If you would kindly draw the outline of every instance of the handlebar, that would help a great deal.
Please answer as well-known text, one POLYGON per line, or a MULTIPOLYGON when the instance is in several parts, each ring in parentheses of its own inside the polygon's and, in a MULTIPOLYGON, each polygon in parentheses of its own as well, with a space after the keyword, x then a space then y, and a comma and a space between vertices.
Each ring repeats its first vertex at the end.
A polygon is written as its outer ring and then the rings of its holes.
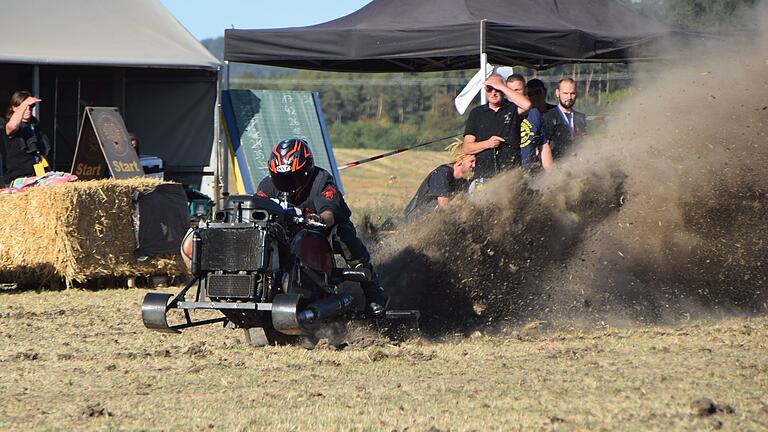
POLYGON ((289 207, 284 207, 285 213, 289 220, 298 225, 305 226, 311 228, 324 229, 328 227, 326 224, 312 220, 303 216, 303 212, 300 208, 287 206, 289 207))
POLYGON ((327 228, 327 225, 323 223, 314 221, 307 218, 301 217, 293 217, 292 219, 295 224, 299 225, 303 225, 312 228, 323 229, 327 228))
POLYGON ((314 221, 310 220, 307 219, 305 223, 308 226, 314 228, 324 229, 328 226, 324 223, 314 221))

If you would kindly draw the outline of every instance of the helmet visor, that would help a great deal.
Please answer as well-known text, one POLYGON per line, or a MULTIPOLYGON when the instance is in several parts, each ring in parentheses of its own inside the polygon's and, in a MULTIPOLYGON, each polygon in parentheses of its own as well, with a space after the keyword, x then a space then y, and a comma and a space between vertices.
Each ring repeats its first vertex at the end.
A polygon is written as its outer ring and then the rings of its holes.
POLYGON ((274 186, 279 190, 283 192, 293 192, 304 186, 308 178, 307 172, 286 172, 282 173, 278 172, 279 173, 271 173, 274 186))

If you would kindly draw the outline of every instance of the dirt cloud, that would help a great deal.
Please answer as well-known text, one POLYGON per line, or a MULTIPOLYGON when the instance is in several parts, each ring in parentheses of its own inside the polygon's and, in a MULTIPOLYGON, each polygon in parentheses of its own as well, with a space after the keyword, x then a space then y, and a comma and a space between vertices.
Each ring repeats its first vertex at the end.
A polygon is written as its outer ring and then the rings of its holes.
POLYGON ((606 132, 588 138, 569 158, 561 160, 554 174, 529 177, 514 171, 496 179, 476 195, 459 200, 450 212, 443 212, 402 229, 379 245, 376 255, 385 285, 393 296, 393 307, 422 309, 425 329, 434 333, 468 330, 478 325, 539 319, 562 324, 600 321, 616 324, 671 321, 702 315, 762 312, 767 309, 768 217, 767 135, 768 129, 768 44, 763 34, 750 44, 731 44, 725 49, 707 47, 695 61, 687 57, 684 65, 662 64, 644 71, 633 96, 611 113, 606 132))

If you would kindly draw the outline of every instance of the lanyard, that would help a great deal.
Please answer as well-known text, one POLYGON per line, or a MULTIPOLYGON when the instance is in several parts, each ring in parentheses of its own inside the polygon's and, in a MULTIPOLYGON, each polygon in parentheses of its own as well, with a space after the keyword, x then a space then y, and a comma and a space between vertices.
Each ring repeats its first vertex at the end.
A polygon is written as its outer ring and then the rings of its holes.
POLYGON ((566 123, 569 127, 570 137, 573 138, 574 136, 573 111, 569 112, 570 116, 566 115, 566 114, 559 105, 557 108, 566 123))

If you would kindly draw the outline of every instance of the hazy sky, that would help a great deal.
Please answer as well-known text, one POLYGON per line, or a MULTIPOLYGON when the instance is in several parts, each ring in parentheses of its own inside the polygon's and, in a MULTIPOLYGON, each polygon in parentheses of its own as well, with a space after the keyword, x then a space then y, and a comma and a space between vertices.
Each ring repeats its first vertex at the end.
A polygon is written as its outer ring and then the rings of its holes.
POLYGON ((277 28, 303 26, 321 23, 346 15, 359 9, 371 0, 159 0, 197 39, 213 38, 223 36, 225 28, 277 28))

